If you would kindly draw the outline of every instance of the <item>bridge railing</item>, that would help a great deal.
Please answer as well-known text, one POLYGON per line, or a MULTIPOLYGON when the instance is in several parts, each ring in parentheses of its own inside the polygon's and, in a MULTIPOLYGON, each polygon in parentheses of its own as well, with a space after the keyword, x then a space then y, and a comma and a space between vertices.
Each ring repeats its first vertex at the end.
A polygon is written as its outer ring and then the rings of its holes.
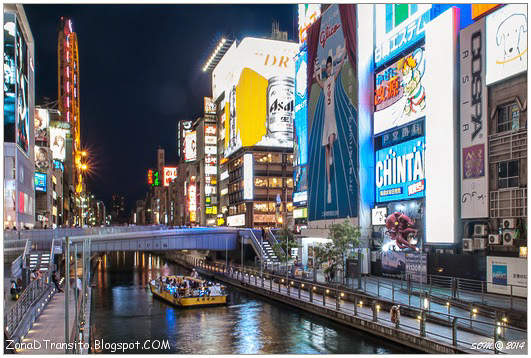
POLYGON ((284 276, 277 275, 266 272, 260 272, 252 268, 244 268, 208 263, 200 259, 183 256, 184 260, 189 264, 214 274, 222 275, 249 285, 253 285, 272 292, 277 292, 312 304, 329 308, 334 307, 336 311, 382 323, 397 328, 405 328, 405 331, 416 333, 422 337, 434 338, 448 344, 471 351, 475 345, 478 349, 476 353, 508 353, 510 348, 522 350, 527 343, 527 331, 509 325, 506 317, 498 317, 493 322, 477 319, 475 314, 471 314, 470 318, 437 312, 437 317, 431 316, 427 308, 401 304, 399 309, 414 319, 392 322, 383 313, 390 310, 394 304, 381 300, 377 297, 370 297, 361 292, 357 292, 342 288, 336 288, 292 278, 288 279, 284 276), (479 339, 491 343, 478 348, 479 339), (449 327, 450 337, 445 329, 440 326, 449 327), (494 344, 499 341, 503 344, 494 344), (509 348, 503 350, 499 347, 509 348))

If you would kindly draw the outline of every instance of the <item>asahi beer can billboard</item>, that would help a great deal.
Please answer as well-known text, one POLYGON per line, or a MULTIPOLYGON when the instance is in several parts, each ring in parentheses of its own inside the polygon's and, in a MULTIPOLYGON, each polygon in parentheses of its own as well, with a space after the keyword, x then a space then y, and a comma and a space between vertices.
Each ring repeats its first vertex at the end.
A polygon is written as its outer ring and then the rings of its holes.
POLYGON ((463 219, 488 217, 488 129, 487 114, 488 116, 486 77, 486 44, 485 17, 469 26, 460 32, 460 112, 461 126, 460 130, 461 150, 461 215, 463 219))
POLYGON ((268 109, 266 126, 267 124, 267 135, 278 140, 279 142, 284 143, 293 142, 294 96, 294 81, 292 77, 286 76, 275 76, 269 80, 267 97, 268 109))

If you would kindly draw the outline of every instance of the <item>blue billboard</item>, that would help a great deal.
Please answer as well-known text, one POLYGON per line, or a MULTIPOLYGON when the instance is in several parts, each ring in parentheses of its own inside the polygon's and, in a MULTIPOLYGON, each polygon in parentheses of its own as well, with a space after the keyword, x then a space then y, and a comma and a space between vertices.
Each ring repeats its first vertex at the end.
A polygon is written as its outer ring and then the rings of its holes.
POLYGON ((46 192, 47 190, 47 178, 46 174, 37 172, 35 172, 35 190, 37 191, 46 192))
POLYGON ((358 112, 356 106, 358 102, 357 91, 351 90, 358 87, 356 67, 356 54, 357 42, 356 27, 344 19, 355 18, 355 5, 345 5, 340 7, 334 3, 322 14, 320 22, 316 22, 313 26, 319 26, 319 31, 310 30, 308 37, 308 78, 309 82, 308 115, 308 221, 354 217, 358 216, 359 193, 358 134, 358 112))
POLYGON ((15 120, 16 76, 15 53, 15 14, 9 13, 4 13, 4 60, 3 64, 4 72, 4 142, 15 142, 15 120))
POLYGON ((307 96, 307 52, 306 47, 303 47, 297 55, 295 59, 295 130, 295 137, 296 135, 295 146, 296 160, 295 165, 306 165, 308 156, 308 122, 307 109, 308 105, 307 96))
POLYGON ((376 187, 376 202, 384 202, 425 197, 426 184, 425 179, 425 137, 423 136, 412 140, 379 150, 376 153, 375 175, 376 187))

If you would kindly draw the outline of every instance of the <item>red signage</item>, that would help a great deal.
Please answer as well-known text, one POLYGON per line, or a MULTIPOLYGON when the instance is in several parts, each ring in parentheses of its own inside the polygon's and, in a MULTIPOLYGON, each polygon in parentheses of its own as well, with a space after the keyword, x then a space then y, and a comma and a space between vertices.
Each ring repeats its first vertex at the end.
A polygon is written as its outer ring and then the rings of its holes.
POLYGON ((153 184, 153 170, 151 169, 148 170, 148 174, 147 181, 148 179, 148 184, 151 185, 153 184))

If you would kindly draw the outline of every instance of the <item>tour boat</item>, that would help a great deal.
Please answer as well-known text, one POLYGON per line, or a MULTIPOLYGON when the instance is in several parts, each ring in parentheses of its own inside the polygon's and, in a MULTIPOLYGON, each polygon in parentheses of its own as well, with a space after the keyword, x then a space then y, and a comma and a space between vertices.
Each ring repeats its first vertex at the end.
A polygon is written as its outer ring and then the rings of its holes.
MULTIPOLYGON (((166 276, 162 281, 158 280, 152 280, 150 283, 150 289, 153 295, 169 303, 178 307, 197 307, 206 306, 225 305, 227 302, 227 296, 224 292, 224 286, 216 285, 208 287, 211 291, 208 295, 205 290, 188 288, 186 289, 180 289, 172 285, 166 283, 166 276)), ((198 287, 206 288, 206 281, 196 278, 188 276, 167 276, 169 281, 175 280, 179 284, 186 280, 196 282, 198 287)))

